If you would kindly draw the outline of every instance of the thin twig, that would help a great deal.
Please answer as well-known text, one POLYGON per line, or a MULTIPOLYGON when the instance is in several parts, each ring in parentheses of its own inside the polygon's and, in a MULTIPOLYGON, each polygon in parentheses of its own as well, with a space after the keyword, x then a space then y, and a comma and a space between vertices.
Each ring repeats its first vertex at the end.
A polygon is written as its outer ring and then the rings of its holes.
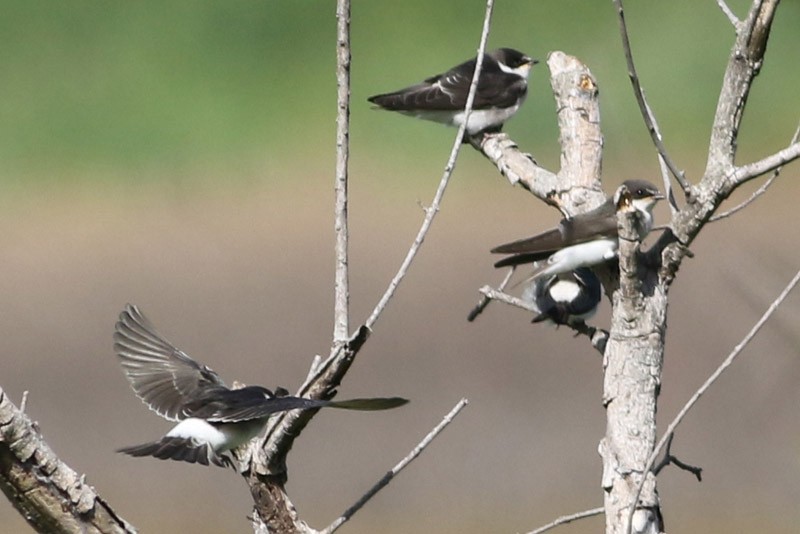
POLYGON ((738 30, 741 24, 741 22, 736 16, 724 0, 717 0, 717 4, 729 20, 736 30, 738 30))
POLYGON ((662 155, 659 152, 658 157, 659 166, 662 177, 662 182, 664 186, 669 206, 673 217, 678 213, 679 209, 674 193, 674 189, 672 186, 669 169, 662 155))
POLYGON ((604 507, 599 507, 570 515, 562 516, 550 523, 527 533, 528 534, 541 534, 557 526, 581 519, 604 514, 604 507))
POLYGON ((398 285, 406 275, 409 267, 420 248, 432 224, 434 217, 439 210, 443 196, 455 167, 456 160, 460 150, 473 104, 479 77, 482 68, 484 55, 489 32, 494 0, 487 0, 482 32, 475 69, 466 104, 464 120, 457 133, 450 155, 431 205, 425 210, 426 214, 416 237, 396 274, 365 324, 367 328, 371 329, 394 294, 398 285))
POLYGON ((774 181, 780 174, 782 167, 775 169, 769 179, 764 182, 750 197, 733 208, 722 213, 712 216, 709 220, 709 222, 715 222, 724 219, 733 215, 746 207, 767 191, 774 181))
POLYGON ((538 315, 541 311, 532 303, 505 293, 500 290, 492 288, 493 287, 487 285, 480 288, 479 292, 489 299, 501 301, 505 303, 525 310, 538 315))
POLYGON ((19 411, 23 413, 26 411, 29 392, 28 390, 25 390, 22 395, 21 401, 20 404, 19 411))
MULTIPOLYGON (((479 292, 483 294, 487 299, 496 300, 522 309, 538 315, 541 311, 532 303, 513 296, 506 293, 499 289, 495 289, 490 286, 486 285, 479 289, 479 292)), ((584 335, 588 337, 593 347, 603 355, 610 334, 607 331, 590 326, 580 321, 579 323, 562 325, 573 330, 578 335, 584 335)))
POLYGON ((621 37, 629 75, 633 88, 635 96, 645 123, 658 152, 688 197, 690 190, 690 185, 685 177, 685 173, 677 167, 668 154, 658 127, 656 119, 651 109, 648 105, 635 68, 627 28, 625 21, 622 0, 614 0, 617 11, 621 37))
POLYGON ((336 13, 337 21, 337 46, 336 50, 337 62, 337 110, 335 198, 335 284, 333 345, 345 343, 349 336, 349 282, 348 259, 348 175, 349 141, 350 87, 350 0, 338 0, 336 13))
POLYGON ((462 398, 448 414, 443 419, 411 452, 389 471, 366 493, 352 506, 346 510, 343 514, 318 534, 331 534, 347 521, 376 494, 382 489, 389 484, 394 477, 420 455, 423 450, 445 429, 468 403, 468 399, 462 398))
MULTIPOLYGON (((709 222, 714 222, 731 216, 746 207, 766 192, 771 185, 778 177, 782 170, 783 166, 776 167, 769 179, 752 194, 749 198, 733 208, 727 211, 710 218, 709 222)), ((800 124, 799 124, 790 141, 790 146, 796 144, 800 138, 800 124)))
POLYGON ((671 450, 673 439, 675 435, 673 434, 668 439, 664 456, 660 462, 652 467, 652 471, 655 476, 658 476, 662 469, 672 464, 681 469, 693 473, 699 482, 702 482, 702 468, 690 465, 682 461, 672 454, 671 450))
MULTIPOLYGON (((654 449, 642 471, 643 475, 649 472, 661 451, 678 426, 704 393, 710 388, 727 368, 731 365, 782 303, 789 294, 800 281, 800 269, 793 278, 749 332, 720 365, 693 395, 669 425, 666 431, 654 449)), ((643 487, 647 477, 643 476, 639 486, 629 514, 627 532, 631 532, 632 519, 643 487)))
POLYGON ((779 168, 784 165, 796 159, 800 158, 800 143, 794 142, 782 150, 753 163, 737 167, 730 179, 731 184, 737 186, 747 181, 779 168))
MULTIPOLYGON (((478 303, 469 313, 467 318, 469 322, 473 322, 485 309, 492 300, 490 297, 484 294, 481 298, 478 303)), ((515 271, 515 267, 511 267, 503 280, 496 290, 503 292, 511 279, 515 271)))

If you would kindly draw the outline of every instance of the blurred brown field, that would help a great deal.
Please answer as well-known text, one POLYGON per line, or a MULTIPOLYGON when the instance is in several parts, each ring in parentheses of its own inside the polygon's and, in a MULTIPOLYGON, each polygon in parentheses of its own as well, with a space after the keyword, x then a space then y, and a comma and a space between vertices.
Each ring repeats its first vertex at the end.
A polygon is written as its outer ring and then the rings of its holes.
MULTIPOLYGON (((177 192, 173 184, 41 189, 20 196, 2 210, 0 236, 3 367, 2 387, 17 401, 29 390, 28 411, 58 454, 88 480, 117 511, 146 532, 225 532, 246 530, 250 499, 245 484, 228 471, 115 455, 113 449, 159 436, 169 427, 134 397, 110 350, 114 319, 126 302, 137 303, 171 341, 230 380, 293 388, 302 381, 313 354, 326 354, 331 331, 332 239, 330 181, 320 173, 291 188, 270 185, 177 192)), ((463 396, 471 404, 431 447, 347 526, 348 532, 511 532, 529 530, 559 515, 602 505, 598 443, 604 432, 601 361, 585 340, 545 325, 531 325, 527 314, 495 303, 472 325, 465 320, 480 285, 500 280, 487 251, 495 243, 553 223, 558 215, 502 182, 486 161, 466 153, 440 216, 418 259, 342 387, 342 396, 403 395, 413 400, 406 408, 376 414, 320 413, 290 454, 290 491, 302 515, 320 527, 345 508, 402 456, 463 396)), ((704 468, 702 484, 674 468, 661 475, 661 495, 671 532, 793 532, 797 528, 800 466, 798 331, 800 300, 794 294, 736 364, 702 400, 678 432, 673 453, 704 468)), ((793 226, 797 185, 788 174, 767 196, 736 217, 707 228, 693 248, 696 258, 686 261, 672 289, 660 418, 663 426, 741 338, 800 265, 800 253, 784 241, 793 226)), ((381 193, 365 169, 353 169, 352 294, 354 323, 365 319, 399 263, 423 214, 415 202, 431 193, 436 179, 412 192, 381 193)), ((25 531, 24 524, 7 502, 0 509, 4 532, 25 531)), ((597 532, 598 518, 564 528, 568 532, 597 532)), ((594 322, 607 325, 607 308, 594 322)))
MULTIPOLYGON (((124 4, 55 5, 34 1, 2 3, 0 125, 0 384, 16 403, 29 391, 27 410, 56 452, 141 532, 248 532, 251 499, 244 483, 230 471, 120 456, 113 449, 157 438, 170 427, 133 396, 112 353, 112 327, 126 302, 137 304, 172 342, 228 380, 296 389, 315 354, 328 354, 332 330, 334 107, 333 5, 307 1, 284 3, 147 1, 124 4)), ((601 359, 586 341, 563 329, 531 324, 527 313, 495 303, 473 324, 465 321, 482 285, 500 282, 489 248, 555 224, 558 214, 506 182, 480 155, 465 147, 441 211, 423 249, 341 388, 341 397, 399 395, 412 399, 410 405, 387 413, 319 413, 289 455, 289 491, 302 517, 319 529, 341 513, 401 458, 464 396, 471 404, 427 451, 341 530, 353 533, 504 533, 529 531, 559 516, 603 505, 597 444, 604 434, 601 359)), ((370 110, 366 96, 412 83, 474 55, 484 3, 407 1, 393 6, 355 0, 353 15, 353 86, 351 184, 351 322, 366 319, 406 254, 442 171, 455 130, 370 110)), ((704 469, 702 483, 672 467, 661 474, 659 486, 668 532, 795 533, 800 522, 800 295, 792 295, 735 364, 703 398, 678 431, 672 453, 704 469)), ((666 354, 659 419, 661 430, 746 333, 800 266, 797 236, 800 165, 795 162, 764 196, 738 215, 704 228, 671 289, 666 354)), ((625 3, 640 74, 674 157, 693 181, 699 177, 732 30, 714 2, 676 1, 668 3, 625 3)), ((655 153, 631 95, 611 4, 546 0, 497 3, 490 46, 514 46, 544 60, 549 50, 562 49, 585 60, 599 81, 605 139, 604 186, 608 192, 628 177, 659 178, 655 153)), ((748 162, 786 146, 800 116, 797 97, 800 3, 781 3, 767 57, 747 106, 737 163, 748 162)), ((533 71, 530 99, 505 129, 544 166, 556 168, 560 152, 545 64, 533 71)), ((26 532, 28 527, 5 499, 0 504, 0 532, 26 532)), ((598 532, 603 520, 596 518, 561 527, 559 533, 598 532)), ((726 208, 747 197, 763 178, 738 191, 726 208)), ((608 302, 593 323, 608 326, 608 302)), ((669 209, 659 206, 656 221, 666 223, 669 209)), ((745 0, 733 0, 732 9, 744 14, 745 0)))

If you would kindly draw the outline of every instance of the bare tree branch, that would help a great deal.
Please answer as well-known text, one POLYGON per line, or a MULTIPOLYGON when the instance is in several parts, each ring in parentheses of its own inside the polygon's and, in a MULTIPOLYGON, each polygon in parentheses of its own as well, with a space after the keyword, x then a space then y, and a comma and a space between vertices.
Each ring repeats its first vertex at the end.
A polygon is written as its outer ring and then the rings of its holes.
MULTIPOLYGON (((670 439, 681 422, 702 396, 734 362, 744 349, 748 345, 800 281, 800 272, 799 270, 787 285, 749 332, 693 395, 668 426, 666 432, 659 441, 642 470, 645 473, 650 472, 661 451, 670 439)), ((631 512, 628 523, 628 531, 630 534, 633 512, 636 508, 633 504, 637 502, 643 486, 643 482, 638 488, 636 498, 631 505, 631 512)))
MULTIPOLYGON (((766 192, 770 186, 778 177, 782 169, 782 166, 775 169, 769 179, 756 190, 749 198, 733 208, 725 212, 713 216, 708 222, 714 222, 731 216, 746 207, 766 192)), ((790 145, 796 143, 800 137, 800 124, 794 134, 790 143, 790 145)))
POLYGON ((562 516, 550 523, 527 533, 528 534, 541 534, 560 525, 569 523, 581 519, 604 514, 604 507, 600 507, 568 515, 562 516))
MULTIPOLYGON (((476 306, 468 313, 468 321, 473 322, 484 310, 492 300, 489 296, 483 295, 476 306)), ((503 292, 513 276, 515 269, 513 266, 507 273, 503 280, 496 290, 503 292)))
MULTIPOLYGON (((739 26, 736 39, 731 51, 722 86, 713 123, 704 180, 708 180, 729 174, 733 168, 737 136, 753 80, 760 70, 763 63, 770 30, 778 0, 754 0, 744 23, 739 26)), ((771 168, 761 171, 768 173, 771 168)))
POLYGON ((366 327, 371 329, 396 291, 397 287, 407 273, 408 269, 420 248, 439 210, 443 196, 453 172, 462 143, 465 138, 466 126, 471 113, 478 82, 483 63, 493 10, 494 0, 487 0, 482 33, 476 61, 476 66, 465 107, 465 116, 456 136, 453 146, 438 187, 431 204, 425 211, 426 215, 418 232, 406 256, 396 274, 370 316, 365 323, 366 327))
POLYGON ((347 521, 371 499, 375 495, 392 481, 397 475, 423 452, 427 447, 454 419, 468 403, 468 399, 462 398, 434 429, 433 428, 414 449, 396 465, 389 471, 365 494, 352 506, 348 509, 338 518, 327 527, 320 532, 320 534, 331 534, 347 521))
POLYGON ((538 165, 531 155, 521 152, 515 142, 506 134, 491 134, 469 140, 475 148, 483 153, 513 185, 518 183, 541 200, 557 208, 566 216, 588 211, 602 203, 606 199, 599 182, 601 168, 603 139, 600 124, 597 84, 590 70, 576 58, 556 50, 549 55, 547 62, 550 72, 551 86, 555 98, 560 135, 559 142, 562 148, 560 170, 556 174, 538 165))
POLYGON ((717 0, 718 5, 725 15, 729 20, 735 29, 739 30, 738 29, 741 24, 741 22, 736 16, 724 0, 717 0))
POLYGON ((636 71, 623 10, 622 0, 613 0, 617 10, 618 18, 624 53, 627 64, 629 77, 631 81, 636 99, 646 126, 648 130, 660 156, 682 188, 685 195, 689 195, 691 187, 687 180, 683 171, 678 168, 667 152, 660 133, 655 116, 647 102, 636 71))
POLYGON ((699 482, 702 482, 702 468, 689 465, 682 461, 672 454, 671 450, 674 434, 672 434, 667 442, 664 456, 660 462, 652 467, 652 471, 657 477, 663 469, 669 465, 675 465, 681 469, 693 473, 699 482))
POLYGON ((672 219, 669 232, 663 233, 653 249, 662 253, 663 264, 661 275, 666 283, 670 282, 687 251, 689 246, 720 204, 743 182, 774 169, 800 156, 800 147, 795 143, 787 148, 760 161, 738 168, 734 164, 738 133, 747 99, 753 82, 763 63, 770 30, 778 0, 753 0, 746 20, 739 25, 735 41, 731 49, 720 92, 710 137, 707 162, 703 177, 693 189, 694 197, 672 219))
POLYGON ((532 303, 513 296, 486 285, 480 288, 479 292, 483 294, 486 298, 499 301, 522 309, 537 315, 540 312, 532 303))
POLYGON ((498 168, 501 175, 506 177, 512 186, 518 184, 541 199, 547 202, 551 192, 556 190, 557 176, 537 163, 531 154, 521 152, 516 143, 505 133, 499 132, 468 137, 469 142, 498 168))
MULTIPOLYGON (((517 307, 537 315, 541 312, 531 303, 503 292, 502 289, 495 289, 487 285, 480 288, 479 292, 483 294, 486 299, 497 300, 506 304, 517 307)), ((593 347, 603 355, 609 335, 607 331, 590 326, 580 321, 579 323, 562 325, 572 330, 578 335, 584 335, 588 337, 593 347)))
POLYGON ((0 487, 10 502, 36 531, 52 533, 84 532, 89 533, 135 533, 136 529, 116 513, 81 476, 59 459, 45 441, 32 421, 12 403, 0 387, 0 487))
MULTIPOLYGON (((250 462, 243 462, 243 475, 247 478, 255 504, 254 525, 255 530, 265 528, 273 532, 311 532, 310 528, 300 519, 284 488, 287 478, 286 457, 295 440, 315 414, 315 410, 282 412, 272 418, 264 435, 250 444, 246 457, 250 457, 250 462)), ((464 125, 459 129, 448 161, 438 188, 417 235, 404 261, 381 299, 364 325, 344 342, 334 342, 329 358, 321 362, 316 357, 312 363, 314 369, 296 395, 312 398, 331 398, 335 392, 378 318, 386 306, 408 270, 424 239, 440 206, 444 192, 454 169, 456 160, 464 135, 468 117, 472 108, 488 37, 494 0, 487 0, 486 9, 476 67, 465 109, 464 125)), ((340 28, 339 38, 349 35, 340 28)), ((337 55, 341 46, 337 41, 337 55)))
POLYGON ((752 179, 779 168, 788 163, 800 157, 800 143, 796 142, 778 152, 760 160, 737 168, 730 180, 732 188, 752 179))
POLYGON ((348 260, 348 175, 349 141, 350 89, 350 0, 338 0, 336 13, 337 21, 337 110, 335 198, 335 275, 334 320, 333 345, 343 344, 349 336, 349 283, 348 260))

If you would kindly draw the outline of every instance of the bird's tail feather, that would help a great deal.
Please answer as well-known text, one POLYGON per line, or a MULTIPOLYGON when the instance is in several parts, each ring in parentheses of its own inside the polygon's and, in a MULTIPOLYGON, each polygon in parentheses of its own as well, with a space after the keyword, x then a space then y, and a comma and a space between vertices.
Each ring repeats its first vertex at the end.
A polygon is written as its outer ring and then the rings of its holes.
POLYGON ((211 449, 207 443, 198 445, 190 439, 171 437, 166 437, 158 441, 122 448, 115 451, 135 457, 151 456, 164 460, 168 459, 193 463, 197 463, 207 466, 211 463, 221 467, 227 467, 232 466, 232 461, 224 455, 219 455, 211 449))
POLYGON ((371 411, 385 410, 395 408, 407 404, 410 400, 398 397, 391 397, 389 398, 360 398, 337 401, 326 401, 325 406, 335 408, 352 410, 371 411))

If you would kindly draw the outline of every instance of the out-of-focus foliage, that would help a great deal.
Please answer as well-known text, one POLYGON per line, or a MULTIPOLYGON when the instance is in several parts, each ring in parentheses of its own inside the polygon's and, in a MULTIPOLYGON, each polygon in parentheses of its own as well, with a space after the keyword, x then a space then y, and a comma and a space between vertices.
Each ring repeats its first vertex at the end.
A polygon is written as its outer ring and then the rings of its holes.
MULTIPOLYGON (((4 1, 0 7, 0 159, 3 163, 0 181, 86 175, 127 176, 129 170, 219 167, 281 157, 298 146, 331 147, 334 112, 333 1, 249 1, 171 0, 127 2, 84 2, 4 1)), ((440 156, 442 129, 370 110, 365 98, 371 94, 401 87, 446 68, 474 54, 483 14, 483 1, 395 1, 355 0, 353 8, 353 136, 360 149, 384 154, 397 150, 395 141, 412 139, 405 149, 422 159, 440 156)), ((732 29, 713 1, 679 0, 669 2, 627 1, 627 17, 640 74, 671 148, 694 152, 703 151, 724 65, 732 40, 732 29)), ((623 62, 615 15, 610 2, 544 0, 499 2, 496 8, 490 46, 514 46, 544 60, 548 51, 558 49, 577 55, 593 69, 601 87, 608 160, 630 162, 632 153, 640 158, 653 154, 632 97, 623 62)), ((756 87, 745 124, 743 141, 773 146, 786 141, 800 112, 797 96, 800 4, 786 1, 780 6, 766 65, 756 87)), ((546 161, 557 158, 556 126, 544 65, 534 70, 530 102, 507 128, 546 161)), ((741 16, 747 3, 739 0, 732 5, 741 16)))

